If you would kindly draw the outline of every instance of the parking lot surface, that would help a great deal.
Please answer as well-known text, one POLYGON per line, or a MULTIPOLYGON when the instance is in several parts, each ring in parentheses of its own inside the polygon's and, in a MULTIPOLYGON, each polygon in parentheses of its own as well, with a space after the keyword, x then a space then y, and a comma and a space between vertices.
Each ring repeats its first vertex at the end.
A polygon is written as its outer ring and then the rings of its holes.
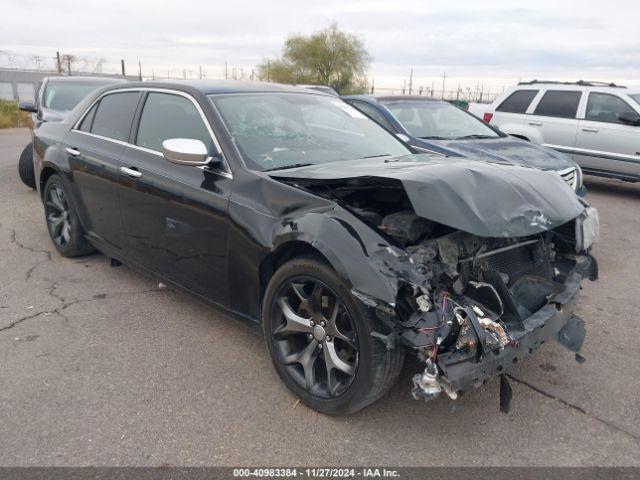
POLYGON ((408 363, 394 388, 378 402, 353 416, 335 418, 323 416, 298 403, 278 379, 260 336, 240 320, 179 293, 158 288, 158 283, 124 266, 112 268, 107 257, 99 254, 72 260, 58 256, 49 240, 38 195, 19 181, 16 160, 29 139, 27 130, 0 130, 0 465, 102 465, 346 466, 505 465, 640 465, 640 216, 640 186, 605 179, 588 179, 588 199, 600 211, 601 237, 594 253, 600 264, 600 281, 586 282, 578 312, 587 322, 588 335, 582 351, 587 363, 578 364, 571 353, 556 344, 548 344, 512 372, 513 401, 510 414, 499 413, 497 379, 462 399, 455 414, 446 396, 428 403, 411 399, 410 380, 418 366, 408 363))

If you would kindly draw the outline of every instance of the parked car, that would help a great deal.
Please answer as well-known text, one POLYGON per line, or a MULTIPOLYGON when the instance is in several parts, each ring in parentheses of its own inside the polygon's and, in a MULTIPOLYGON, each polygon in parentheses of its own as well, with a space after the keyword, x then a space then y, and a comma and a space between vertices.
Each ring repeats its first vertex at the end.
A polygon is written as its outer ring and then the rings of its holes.
POLYGON ((339 95, 333 88, 325 85, 307 85, 297 84, 299 85, 294 85, 296 86, 305 88, 336 96, 338 97, 339 95))
MULTIPOLYGON (((33 129, 38 128, 44 122, 61 121, 67 113, 73 109, 86 95, 97 88, 114 83, 126 81, 123 79, 108 77, 66 76, 58 76, 54 77, 45 77, 37 87, 35 102, 20 102, 19 109, 31 113, 33 129)), ((28 186, 34 189, 36 188, 33 168, 33 145, 31 141, 24 149, 19 160, 18 169, 21 180, 28 186)))
POLYGON ((412 381, 414 397, 431 399, 443 391, 454 399, 498 373, 504 373, 554 337, 578 351, 584 336, 583 322, 573 313, 583 277, 597 278, 596 264, 589 252, 598 232, 597 212, 570 190, 559 176, 541 170, 499 163, 413 154, 405 144, 339 98, 305 89, 274 84, 234 82, 188 81, 135 83, 106 87, 89 95, 60 123, 46 123, 35 131, 35 170, 50 238, 60 255, 74 257, 96 250, 155 276, 165 283, 225 309, 261 326, 275 369, 287 387, 310 407, 329 414, 353 413, 380 398, 396 380, 406 352, 417 355, 422 363, 412 381))
POLYGON ((640 90, 633 90, 607 83, 581 81, 573 83, 542 81, 522 82, 507 91, 485 110, 484 119, 509 134, 551 148, 569 155, 580 165, 585 174, 615 178, 634 182, 640 180, 640 90))
POLYGON ((400 138, 417 151, 431 153, 449 157, 471 157, 478 160, 494 161, 506 161, 517 165, 526 166, 557 172, 573 190, 581 196, 585 193, 580 169, 567 155, 509 136, 497 129, 487 125, 471 114, 447 102, 423 96, 381 96, 357 95, 342 98, 400 138))

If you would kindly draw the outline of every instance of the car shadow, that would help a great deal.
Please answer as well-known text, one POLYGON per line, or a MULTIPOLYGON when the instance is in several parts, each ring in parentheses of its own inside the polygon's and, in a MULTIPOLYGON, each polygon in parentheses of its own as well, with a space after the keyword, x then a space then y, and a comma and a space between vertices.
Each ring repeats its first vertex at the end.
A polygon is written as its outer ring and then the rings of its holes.
POLYGON ((593 177, 585 177, 584 182, 587 189, 587 198, 588 198, 589 193, 594 193, 610 195, 622 198, 626 198, 633 197, 640 198, 640 182, 634 183, 613 179, 593 177))

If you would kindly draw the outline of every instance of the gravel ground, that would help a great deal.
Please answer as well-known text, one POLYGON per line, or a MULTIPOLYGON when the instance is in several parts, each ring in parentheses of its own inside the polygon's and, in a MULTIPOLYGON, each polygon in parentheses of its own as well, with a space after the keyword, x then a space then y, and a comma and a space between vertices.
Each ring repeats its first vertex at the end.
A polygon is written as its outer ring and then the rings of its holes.
POLYGON ((380 402, 352 416, 340 418, 325 417, 299 404, 278 379, 260 337, 245 324, 231 316, 178 293, 158 289, 158 283, 124 266, 112 269, 107 258, 98 254, 79 259, 66 259, 57 254, 49 241, 38 196, 19 181, 16 160, 29 139, 27 130, 0 130, 0 409, 0 466, 136 465, 147 466, 174 465, 386 465, 405 466, 440 465, 543 465, 547 466, 640 465, 640 330, 637 313, 640 308, 640 223, 638 213, 640 186, 602 179, 588 180, 588 200, 600 210, 601 239, 595 250, 602 274, 598 283, 585 282, 579 313, 587 322, 588 334, 583 353, 588 362, 579 365, 560 345, 548 344, 514 371, 512 412, 501 415, 498 405, 499 382, 494 380, 462 400, 458 411, 451 414, 447 397, 426 403, 413 400, 408 386, 416 365, 407 365, 395 387, 380 402))

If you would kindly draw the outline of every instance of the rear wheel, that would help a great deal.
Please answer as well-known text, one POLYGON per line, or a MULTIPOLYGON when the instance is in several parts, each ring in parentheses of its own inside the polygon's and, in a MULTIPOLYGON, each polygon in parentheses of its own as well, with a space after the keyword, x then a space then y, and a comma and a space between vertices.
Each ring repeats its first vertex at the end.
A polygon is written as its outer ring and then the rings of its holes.
POLYGON ((20 156, 18 168, 19 175, 24 184, 32 189, 36 188, 35 180, 35 176, 33 162, 33 144, 29 143, 24 149, 20 156))
POLYGON ((401 369, 404 353, 402 349, 390 350, 370 335, 374 328, 374 322, 368 311, 356 301, 342 279, 326 264, 310 258, 299 258, 286 263, 273 276, 267 288, 263 305, 263 326, 266 342, 277 372, 285 383, 306 405, 326 414, 347 414, 363 408, 381 397, 394 383, 401 369))
POLYGON ((60 176, 54 174, 48 179, 43 193, 45 216, 50 237, 54 245, 60 254, 67 257, 74 257, 90 253, 95 250, 86 239, 78 217, 72 197, 68 192, 60 176))

